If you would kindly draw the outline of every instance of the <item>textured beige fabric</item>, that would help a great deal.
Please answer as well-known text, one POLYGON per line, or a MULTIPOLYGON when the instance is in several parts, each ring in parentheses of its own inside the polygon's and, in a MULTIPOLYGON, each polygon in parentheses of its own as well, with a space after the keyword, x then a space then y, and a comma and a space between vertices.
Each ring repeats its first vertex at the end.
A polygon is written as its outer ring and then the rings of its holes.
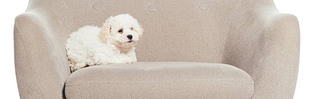
POLYGON ((65 89, 66 99, 127 99, 131 98, 138 99, 150 99, 154 98, 171 99, 237 99, 248 99, 252 96, 254 88, 254 84, 250 76, 244 71, 233 66, 224 64, 202 63, 188 63, 146 62, 138 63, 127 65, 122 64, 114 65, 89 67, 72 73, 66 82, 65 89))
POLYGON ((105 19, 112 15, 124 13, 128 13, 138 19, 145 31, 144 36, 136 47, 138 61, 143 62, 194 62, 223 63, 235 66, 247 72, 252 78, 255 84, 253 99, 288 99, 292 98, 294 93, 298 69, 299 59, 299 25, 296 17, 292 15, 279 13, 276 9, 272 0, 30 0, 28 8, 26 12, 16 17, 14 30, 15 52, 15 62, 18 85, 21 98, 51 98, 55 99, 63 97, 63 90, 64 82, 70 74, 65 49, 65 41, 70 33, 85 25, 94 25, 101 26, 105 19))
POLYGON ((16 19, 14 30, 14 39, 15 59, 15 63, 17 80, 18 84, 20 97, 23 99, 37 99, 41 98, 46 99, 55 99, 62 98, 62 92, 65 81, 70 74, 67 61, 65 49, 63 46, 59 46, 59 43, 63 43, 63 41, 59 41, 52 31, 49 30, 49 26, 45 19, 36 13, 28 12, 18 16, 16 19))

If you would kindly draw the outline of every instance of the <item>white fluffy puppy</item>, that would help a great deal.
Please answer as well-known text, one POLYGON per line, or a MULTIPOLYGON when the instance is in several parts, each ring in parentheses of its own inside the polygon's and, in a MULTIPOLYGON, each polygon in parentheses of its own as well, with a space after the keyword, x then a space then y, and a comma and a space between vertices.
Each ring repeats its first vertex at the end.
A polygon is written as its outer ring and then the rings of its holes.
POLYGON ((135 50, 134 46, 142 35, 143 30, 135 18, 128 14, 121 14, 114 17, 111 17, 107 19, 101 28, 94 26, 87 26, 81 27, 78 31, 71 33, 69 38, 67 39, 66 44, 67 55, 71 64, 71 72, 82 68, 88 66, 103 64, 127 63, 132 63, 137 61, 136 56, 135 50))

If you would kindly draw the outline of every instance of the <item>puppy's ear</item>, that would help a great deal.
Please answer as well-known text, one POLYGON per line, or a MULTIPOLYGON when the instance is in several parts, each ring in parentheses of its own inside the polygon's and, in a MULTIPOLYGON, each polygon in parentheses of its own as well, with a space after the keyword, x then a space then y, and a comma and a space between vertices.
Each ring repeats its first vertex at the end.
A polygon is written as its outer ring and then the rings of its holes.
POLYGON ((100 38, 102 42, 106 43, 108 38, 108 35, 109 37, 112 29, 111 21, 113 17, 112 16, 108 18, 105 22, 101 28, 100 34, 100 38))
POLYGON ((141 38, 142 38, 143 31, 144 31, 139 23, 137 23, 137 29, 136 29, 140 39, 141 38))

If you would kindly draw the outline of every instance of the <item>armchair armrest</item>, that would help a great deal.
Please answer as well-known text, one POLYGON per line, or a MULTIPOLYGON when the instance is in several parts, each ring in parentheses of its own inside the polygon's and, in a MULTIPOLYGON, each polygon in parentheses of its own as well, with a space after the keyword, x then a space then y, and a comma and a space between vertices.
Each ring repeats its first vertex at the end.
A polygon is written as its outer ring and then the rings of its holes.
POLYGON ((30 11, 17 16, 15 20, 14 33, 15 64, 17 80, 18 84, 20 97, 23 99, 46 99, 50 98, 56 99, 63 98, 63 89, 64 83, 66 79, 70 73, 68 66, 67 60, 65 55, 64 48, 61 48, 57 43, 54 35, 51 30, 48 19, 47 21, 44 16, 43 16, 38 13, 30 11))
POLYGON ((296 85, 298 70, 299 63, 300 37, 299 27, 297 18, 295 16, 288 14, 278 14, 270 20, 270 26, 265 29, 265 35, 263 35, 264 41, 262 48, 256 52, 256 57, 261 57, 261 59, 252 64, 256 67, 251 74, 255 83, 255 91, 253 99, 292 99, 293 97, 296 85))
POLYGON ((269 11, 272 12, 265 15, 258 16, 259 18, 255 20, 255 25, 250 25, 254 28, 249 28, 248 30, 242 31, 242 34, 238 34, 231 37, 232 40, 228 41, 226 49, 224 56, 224 63, 230 64, 238 67, 244 70, 250 74, 255 84, 253 99, 292 99, 294 94, 296 83, 298 71, 299 61, 300 37, 299 27, 297 19, 295 16, 288 14, 282 14, 275 11, 269 11))

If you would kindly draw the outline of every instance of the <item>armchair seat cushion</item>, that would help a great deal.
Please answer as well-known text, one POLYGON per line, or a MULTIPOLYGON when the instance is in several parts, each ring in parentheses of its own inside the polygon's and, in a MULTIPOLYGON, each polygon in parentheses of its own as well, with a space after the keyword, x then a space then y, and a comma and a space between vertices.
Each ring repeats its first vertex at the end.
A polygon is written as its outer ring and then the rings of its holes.
POLYGON ((248 99, 252 97, 254 88, 254 84, 252 79, 245 71, 233 66, 225 64, 204 63, 186 62, 139 62, 132 64, 117 64, 107 65, 93 66, 78 70, 70 75, 65 84, 64 93, 67 99, 112 99, 145 98, 149 99, 158 98, 168 99, 169 98, 190 98, 194 99, 198 98, 223 99, 248 99))

